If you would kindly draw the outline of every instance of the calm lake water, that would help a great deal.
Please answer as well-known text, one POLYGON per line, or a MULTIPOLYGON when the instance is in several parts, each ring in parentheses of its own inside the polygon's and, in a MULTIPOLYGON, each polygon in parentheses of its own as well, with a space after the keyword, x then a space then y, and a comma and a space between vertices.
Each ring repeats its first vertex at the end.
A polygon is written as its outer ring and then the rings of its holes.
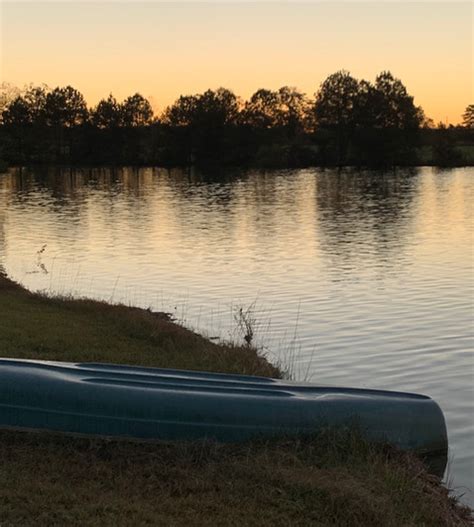
POLYGON ((0 176, 0 261, 10 276, 34 290, 99 298, 172 312, 184 323, 212 337, 239 338, 233 313, 240 307, 252 307, 257 320, 257 341, 264 346, 270 358, 291 369, 296 378, 322 383, 413 391, 430 395, 439 402, 447 418, 450 443, 449 479, 465 502, 473 504, 474 446, 473 215, 474 168, 443 170, 424 168, 391 172, 318 170, 236 172, 219 179, 190 172, 157 169, 12 171, 0 176))

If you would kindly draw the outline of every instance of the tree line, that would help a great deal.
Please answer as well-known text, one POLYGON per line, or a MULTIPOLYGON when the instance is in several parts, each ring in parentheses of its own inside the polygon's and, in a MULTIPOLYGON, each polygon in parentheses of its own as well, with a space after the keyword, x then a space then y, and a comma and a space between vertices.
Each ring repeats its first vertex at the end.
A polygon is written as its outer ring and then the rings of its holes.
MULTIPOLYGON (((277 90, 259 89, 246 102, 225 87, 199 94, 182 96, 156 116, 149 101, 138 92, 120 102, 111 94, 90 109, 82 94, 71 86, 50 89, 45 86, 31 86, 21 91, 5 84, 0 95, 1 124, 0 129, 0 156, 12 163, 45 163, 50 162, 185 165, 193 163, 213 163, 240 165, 285 166, 326 165, 387 165, 416 163, 416 156, 422 142, 422 131, 433 127, 402 82, 387 71, 380 73, 373 82, 358 80, 343 70, 330 75, 320 86, 312 99, 295 88, 286 86, 277 90)), ((474 107, 470 104, 464 116, 465 129, 472 131, 474 124, 474 107)), ((446 159, 454 154, 452 132, 443 148, 446 159)), ((437 151, 436 140, 431 146, 437 151)))

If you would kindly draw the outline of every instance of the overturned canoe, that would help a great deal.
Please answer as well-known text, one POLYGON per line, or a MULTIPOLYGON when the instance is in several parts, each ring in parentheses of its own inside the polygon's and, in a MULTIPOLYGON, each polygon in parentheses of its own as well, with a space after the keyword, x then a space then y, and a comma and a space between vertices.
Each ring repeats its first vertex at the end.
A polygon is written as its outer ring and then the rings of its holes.
POLYGON ((222 441, 239 441, 259 436, 316 432, 327 426, 346 426, 354 422, 370 440, 384 440, 403 449, 412 449, 422 454, 442 452, 447 450, 447 438, 444 417, 438 405, 429 397, 408 393, 311 385, 260 377, 125 366, 108 364, 54 362, 10 359, 0 359, 0 427, 55 430, 63 432, 114 437, 119 436, 148 439, 183 440, 210 438, 222 441))

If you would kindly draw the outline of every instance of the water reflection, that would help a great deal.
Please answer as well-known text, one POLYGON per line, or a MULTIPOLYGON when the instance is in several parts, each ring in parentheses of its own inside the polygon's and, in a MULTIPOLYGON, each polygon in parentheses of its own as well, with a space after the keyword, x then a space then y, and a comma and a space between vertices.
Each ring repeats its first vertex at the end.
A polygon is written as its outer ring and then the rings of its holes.
POLYGON ((341 171, 336 174, 329 172, 321 174, 317 180, 317 230, 322 251, 330 259, 331 265, 339 267, 341 280, 346 276, 345 270, 366 269, 367 258, 373 260, 373 268, 380 273, 397 271, 402 263, 406 264, 404 252, 412 228, 411 223, 414 217, 413 202, 419 191, 419 172, 416 168, 387 173, 368 171, 357 172, 349 171, 341 171))
POLYGON ((316 382, 389 388, 426 393, 439 401, 447 416, 455 485, 471 487, 474 467, 472 458, 474 379, 472 351, 473 269, 473 169, 440 171, 426 168, 391 172, 318 170, 248 171, 220 174, 152 168, 80 169, 16 170, 0 177, 0 262, 13 277, 33 289, 90 296, 172 311, 196 329, 226 336, 233 333, 232 303, 247 306, 257 299, 260 310, 257 314, 270 329, 260 335, 270 352, 316 382), (38 272, 38 252, 46 245, 39 260, 48 273, 38 272))

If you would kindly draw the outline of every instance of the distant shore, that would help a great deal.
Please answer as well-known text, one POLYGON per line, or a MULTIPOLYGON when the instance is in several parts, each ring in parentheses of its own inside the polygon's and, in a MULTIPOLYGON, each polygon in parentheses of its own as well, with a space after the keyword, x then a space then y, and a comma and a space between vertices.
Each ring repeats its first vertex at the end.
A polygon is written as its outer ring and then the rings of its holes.
POLYGON ((5 172, 10 168, 41 168, 54 166, 69 168, 111 168, 129 166, 144 168, 149 167, 158 167, 168 169, 196 169, 213 174, 229 170, 264 170, 320 168, 325 169, 363 169, 390 170, 400 168, 419 168, 424 167, 451 168, 474 167, 474 145, 460 145, 454 148, 456 153, 449 161, 439 162, 430 147, 419 149, 417 156, 408 163, 400 162, 391 165, 346 163, 342 165, 326 163, 313 163, 302 160, 292 160, 288 158, 288 153, 291 147, 281 146, 276 146, 268 153, 242 164, 228 163, 213 159, 207 159, 192 163, 185 159, 171 163, 159 161, 153 164, 153 160, 133 159, 122 160, 118 159, 105 161, 101 159, 94 160, 89 159, 73 161, 57 160, 40 160, 36 158, 28 159, 24 163, 10 162, 0 159, 0 173, 5 172))
POLYGON ((474 166, 474 144, 454 144, 441 156, 431 144, 415 148, 412 156, 407 158, 399 157, 386 162, 370 160, 366 162, 356 158, 346 160, 342 163, 338 163, 333 160, 322 161, 318 156, 319 149, 316 145, 275 144, 260 148, 257 152, 240 156, 235 152, 223 157, 214 157, 210 156, 198 157, 177 156, 169 157, 163 152, 158 156, 150 156, 118 155, 110 157, 105 157, 100 155, 77 158, 66 156, 58 156, 46 157, 38 155, 33 155, 20 158, 16 156, 10 156, 4 159, 0 158, 0 173, 7 170, 9 166, 39 167, 45 166, 93 167, 136 166, 140 167, 157 166, 165 168, 189 168, 194 167, 205 170, 246 169, 287 169, 310 168, 348 168, 375 169, 390 169, 400 167, 420 167, 427 166, 443 168, 470 167, 474 166))
POLYGON ((237 159, 232 155, 225 157, 214 157, 190 158, 185 156, 169 158, 165 155, 156 157, 130 156, 120 156, 108 157, 98 156, 75 158, 64 156, 43 157, 34 155, 22 158, 13 156, 4 159, 0 158, 0 173, 6 171, 8 167, 22 166, 27 167, 56 166, 89 167, 102 167, 135 166, 141 167, 158 166, 165 168, 187 168, 194 167, 205 170, 242 169, 287 169, 310 168, 335 168, 388 169, 400 167, 420 167, 427 166, 445 168, 468 167, 474 166, 474 144, 461 144, 453 146, 442 159, 430 145, 414 149, 414 155, 406 159, 402 158, 397 158, 387 162, 364 162, 357 159, 348 159, 341 163, 330 161, 322 161, 317 157, 317 146, 278 144, 259 149, 251 156, 244 159, 237 159))
POLYGON ((462 123, 455 126, 440 122, 436 125, 415 102, 402 81, 387 70, 381 71, 373 81, 355 78, 347 70, 339 70, 328 76, 312 98, 294 87, 283 86, 276 90, 260 88, 247 100, 240 99, 232 90, 222 87, 192 95, 183 95, 155 116, 151 102, 137 92, 120 102, 111 93, 94 107, 89 107, 82 93, 70 85, 52 88, 42 85, 20 88, 9 86, 0 109, 0 157, 10 164, 23 166, 37 163, 103 165, 203 166, 212 165, 224 167, 287 168, 348 166, 373 167, 416 166, 474 166, 474 105, 468 105, 462 117, 462 123))
MULTIPOLYGON (((311 440, 280 440, 234 445, 221 445, 214 443, 146 443, 75 438, 47 433, 16 432, 0 430, 0 447, 2 466, 0 473, 0 523, 7 525, 128 525, 132 524, 207 525, 241 525, 309 525, 394 526, 404 525, 471 526, 470 513, 453 498, 437 478, 427 473, 420 461, 409 455, 368 444, 356 437, 328 433, 311 440)), ((258 354, 252 347, 214 343, 173 322, 167 314, 84 299, 53 298, 31 293, 0 273, 0 355, 6 357, 54 360, 107 362, 279 377, 284 373, 258 354)))

